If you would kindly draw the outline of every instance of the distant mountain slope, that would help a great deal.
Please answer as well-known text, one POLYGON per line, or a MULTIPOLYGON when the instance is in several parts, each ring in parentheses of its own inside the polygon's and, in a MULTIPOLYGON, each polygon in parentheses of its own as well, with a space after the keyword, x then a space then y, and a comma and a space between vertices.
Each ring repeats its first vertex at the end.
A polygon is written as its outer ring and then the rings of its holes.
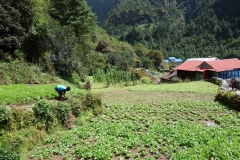
POLYGON ((240 1, 238 0, 159 0, 119 0, 116 4, 115 8, 112 9, 103 23, 103 28, 107 30, 108 33, 116 36, 121 40, 127 41, 133 44, 136 42, 140 42, 150 49, 159 49, 167 56, 176 56, 184 59, 190 57, 199 57, 216 56, 220 58, 236 57, 240 58, 240 1))
POLYGON ((105 20, 109 12, 113 7, 114 9, 115 3, 116 5, 117 0, 86 0, 87 4, 92 7, 93 14, 94 12, 98 17, 97 19, 100 24, 105 20))

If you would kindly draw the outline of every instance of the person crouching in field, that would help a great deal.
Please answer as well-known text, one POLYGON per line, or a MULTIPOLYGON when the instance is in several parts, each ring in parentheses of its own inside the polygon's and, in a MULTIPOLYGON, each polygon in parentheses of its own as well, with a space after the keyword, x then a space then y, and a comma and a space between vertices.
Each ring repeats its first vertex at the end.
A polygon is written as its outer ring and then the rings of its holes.
POLYGON ((65 99, 65 95, 67 91, 70 91, 70 87, 66 87, 61 85, 57 85, 55 88, 56 92, 57 91, 59 95, 58 99, 59 97, 59 101, 60 99, 61 101, 63 96, 65 99))
POLYGON ((233 78, 231 79, 232 91, 237 91, 238 83, 237 79, 233 78))

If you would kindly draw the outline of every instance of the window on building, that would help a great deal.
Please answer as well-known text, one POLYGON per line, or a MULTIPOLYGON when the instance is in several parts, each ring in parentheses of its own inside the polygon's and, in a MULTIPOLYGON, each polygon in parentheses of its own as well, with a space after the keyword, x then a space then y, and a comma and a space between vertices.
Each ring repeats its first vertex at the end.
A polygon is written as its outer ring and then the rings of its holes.
POLYGON ((228 72, 225 72, 223 73, 224 75, 223 79, 227 79, 228 75, 228 72))

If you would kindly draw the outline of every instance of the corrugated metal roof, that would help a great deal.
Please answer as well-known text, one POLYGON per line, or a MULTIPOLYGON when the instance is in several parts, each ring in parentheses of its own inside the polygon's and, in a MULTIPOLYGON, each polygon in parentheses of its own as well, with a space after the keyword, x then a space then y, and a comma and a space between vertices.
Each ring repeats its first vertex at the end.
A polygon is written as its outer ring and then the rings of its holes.
POLYGON ((181 70, 194 71, 204 62, 202 61, 186 61, 173 69, 177 70, 181 70))
POLYGON ((240 60, 236 58, 231 58, 233 59, 226 59, 214 61, 205 62, 207 63, 215 69, 217 73, 218 72, 232 70, 236 69, 240 69, 240 60))
POLYGON ((192 58, 185 60, 188 61, 211 61, 220 60, 216 57, 211 57, 213 58, 192 58))
POLYGON ((195 71, 197 71, 202 72, 206 70, 210 70, 218 72, 225 71, 233 70, 236 69, 240 69, 240 60, 236 58, 234 58, 230 59, 217 60, 211 61, 206 61, 206 63, 210 65, 213 69, 208 69, 200 68, 200 65, 205 61, 186 61, 173 69, 178 70, 195 71))

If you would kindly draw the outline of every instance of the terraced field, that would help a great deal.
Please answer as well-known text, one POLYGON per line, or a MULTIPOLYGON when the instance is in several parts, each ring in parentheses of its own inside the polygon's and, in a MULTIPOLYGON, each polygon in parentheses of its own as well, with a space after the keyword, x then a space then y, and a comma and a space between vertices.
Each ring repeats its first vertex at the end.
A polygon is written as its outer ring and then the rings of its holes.
MULTIPOLYGON (((119 159, 160 159, 164 160, 173 159, 222 159, 226 160, 235 159, 240 159, 239 147, 240 141, 240 113, 229 109, 222 105, 214 101, 214 95, 210 92, 211 89, 200 92, 195 91, 191 92, 187 91, 164 91, 146 88, 141 90, 131 88, 119 89, 103 91, 103 101, 107 107, 103 114, 93 118, 83 126, 78 126, 71 130, 64 131, 48 137, 43 144, 40 144, 30 152, 26 152, 26 159, 100 159, 104 160, 111 159, 115 160, 119 159)), ((214 90, 218 87, 213 86, 214 90)))

